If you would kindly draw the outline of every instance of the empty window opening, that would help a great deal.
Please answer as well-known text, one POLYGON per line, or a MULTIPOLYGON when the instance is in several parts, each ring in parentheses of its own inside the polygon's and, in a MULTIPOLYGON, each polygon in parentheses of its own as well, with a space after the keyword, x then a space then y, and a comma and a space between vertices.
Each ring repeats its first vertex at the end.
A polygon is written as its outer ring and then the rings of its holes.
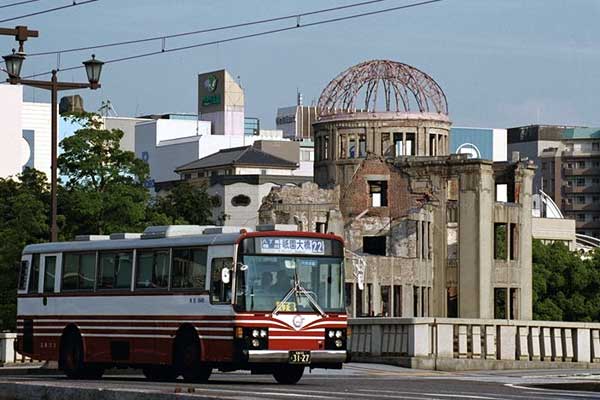
POLYGON ((357 143, 356 138, 352 136, 349 141, 348 156, 348 158, 355 158, 357 154, 357 143))
POLYGON ((494 223, 494 258, 498 260, 506 260, 507 256, 506 233, 506 224, 502 223, 494 223))
POLYGON ((405 148, 405 155, 415 155, 415 134, 413 133, 406 133, 405 148))
POLYGON ((357 284, 356 287, 356 314, 355 314, 357 317, 364 316, 364 309, 363 305, 364 299, 364 290, 360 289, 357 284))
POLYGON ((506 300, 507 288, 494 288, 494 319, 507 319, 507 314, 506 312, 507 308, 507 298, 506 300))
POLYGON ((419 309, 420 311, 419 302, 419 295, 420 291, 418 286, 413 286, 413 317, 419 317, 419 309))
POLYGON ((348 282, 344 284, 345 294, 345 305, 347 313, 350 316, 354 316, 352 313, 353 288, 354 284, 352 283, 348 283, 348 282))
POLYGON ((358 150, 359 152, 358 157, 362 158, 366 157, 366 139, 364 135, 361 135, 359 138, 359 145, 358 150))
POLYGON ((322 138, 323 140, 323 159, 327 160, 330 156, 329 155, 329 138, 330 137, 326 136, 322 138))
POLYGON ((394 133, 394 155, 398 157, 399 156, 403 156, 404 154, 403 138, 403 134, 401 133, 394 133))
POLYGON ((381 286, 380 288, 381 300, 381 311, 380 316, 385 317, 389 317, 390 315, 391 299, 391 295, 390 286, 381 286))
POLYGON ((369 187, 369 193, 371 201, 371 207, 387 207, 388 203, 387 194, 388 185, 387 181, 368 181, 369 187))
POLYGON ((436 135, 432 134, 429 138, 429 145, 430 155, 433 156, 437 155, 437 151, 436 147, 437 143, 436 139, 436 135))
POLYGON ((327 233, 327 223, 325 222, 316 222, 315 227, 315 232, 320 233, 327 233))
POLYGON ((393 315, 395 317, 401 317, 402 315, 402 286, 400 285, 394 285, 393 288, 393 297, 394 301, 393 306, 394 310, 393 315))
POLYGON ((386 256, 386 236, 363 236, 363 253, 374 255, 386 256))
POLYGON ((518 319, 520 318, 519 313, 519 289, 517 288, 511 288, 510 291, 510 319, 518 319))
POLYGON ((447 318, 458 318, 458 292, 456 287, 447 287, 447 318))
POLYGON ((347 138, 345 135, 341 135, 340 138, 340 145, 339 156, 341 159, 345 159, 347 155, 347 138))
POLYGON ((382 133, 381 136, 381 155, 386 156, 391 156, 390 151, 391 151, 390 146, 390 134, 388 133, 382 133))
POLYGON ((498 202, 508 202, 508 185, 506 184, 496 184, 495 187, 495 201, 498 202))
POLYGON ((374 316, 373 301, 373 286, 370 282, 367 285, 367 301, 368 315, 370 316, 374 316))
POLYGON ((511 223, 510 226, 510 241, 509 252, 510 260, 515 260, 517 259, 519 239, 517 224, 511 223))

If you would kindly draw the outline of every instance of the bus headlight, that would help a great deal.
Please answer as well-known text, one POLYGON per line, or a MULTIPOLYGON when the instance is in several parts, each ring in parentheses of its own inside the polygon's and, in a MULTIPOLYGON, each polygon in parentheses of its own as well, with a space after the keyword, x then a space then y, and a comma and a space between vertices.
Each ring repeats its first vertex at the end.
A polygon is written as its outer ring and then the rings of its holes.
POLYGON ((252 339, 251 343, 253 347, 257 348, 260 347, 260 342, 259 340, 255 338, 256 339, 252 339))
POLYGON ((334 350, 346 349, 347 338, 347 334, 346 329, 341 329, 327 328, 325 334, 325 349, 334 350))
POLYGON ((257 329, 253 329, 252 332, 252 337, 257 338, 259 337, 259 330, 257 329))

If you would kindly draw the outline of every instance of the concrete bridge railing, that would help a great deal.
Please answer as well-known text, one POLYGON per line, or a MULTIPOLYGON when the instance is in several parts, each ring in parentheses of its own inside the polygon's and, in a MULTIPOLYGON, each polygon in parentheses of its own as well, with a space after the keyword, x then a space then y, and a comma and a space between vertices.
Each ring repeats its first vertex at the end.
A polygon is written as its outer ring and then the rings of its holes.
POLYGON ((367 361, 390 361, 401 365, 432 369, 457 369, 550 367, 562 363, 563 368, 575 366, 589 367, 594 363, 600 363, 600 323, 577 323, 542 321, 432 318, 356 318, 349 321, 352 331, 349 344, 353 359, 367 361))

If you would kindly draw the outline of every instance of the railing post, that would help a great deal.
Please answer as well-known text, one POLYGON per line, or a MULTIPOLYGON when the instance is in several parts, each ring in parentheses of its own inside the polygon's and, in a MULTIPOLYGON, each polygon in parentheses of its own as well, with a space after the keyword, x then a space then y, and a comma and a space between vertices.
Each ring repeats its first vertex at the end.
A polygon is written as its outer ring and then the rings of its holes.
POLYGON ((451 324, 439 324, 435 327, 437 327, 436 343, 437 357, 444 358, 454 358, 454 350, 453 346, 454 340, 454 326, 451 324))
POLYGON ((576 329, 575 353, 575 357, 577 362, 592 362, 591 351, 591 346, 590 329, 580 328, 576 329))
POLYGON ((426 357, 431 354, 430 343, 431 343, 430 334, 431 324, 425 323, 420 323, 412 322, 409 328, 409 348, 408 355, 415 357, 426 357))
POLYGON ((535 361, 539 361, 541 359, 540 346, 540 327, 530 327, 530 332, 528 340, 529 341, 529 345, 531 360, 535 361))
POLYGON ((0 365, 11 362, 14 362, 15 358, 14 346, 14 342, 17 336, 17 333, 0 333, 0 365))
POLYGON ((541 330, 542 332, 540 337, 541 351, 541 357, 542 361, 552 361, 552 347, 551 332, 550 334, 551 329, 547 327, 542 327, 541 330))
POLYGON ((473 325, 471 329, 472 329, 472 358, 481 358, 482 353, 481 342, 481 326, 477 325, 473 325))
POLYGON ((573 360, 573 344, 572 329, 570 328, 564 328, 562 337, 563 343, 563 355, 564 361, 568 361, 569 362, 573 360))
POLYGON ((468 347, 467 325, 459 325, 458 328, 458 354, 459 358, 467 358, 468 354, 468 350, 467 345, 468 347))
POLYGON ((552 361, 563 361, 563 351, 562 347, 561 328, 552 328, 552 361))
POLYGON ((496 359, 496 349, 495 336, 496 332, 494 326, 485 326, 485 358, 491 360, 496 359))
POLYGON ((528 341, 529 331, 529 327, 520 326, 518 329, 517 353, 519 360, 529 360, 530 357, 529 352, 528 341))
POLYGON ((507 326, 499 325, 498 328, 498 352, 500 360, 515 360, 516 356, 516 340, 517 328, 514 326, 507 326))

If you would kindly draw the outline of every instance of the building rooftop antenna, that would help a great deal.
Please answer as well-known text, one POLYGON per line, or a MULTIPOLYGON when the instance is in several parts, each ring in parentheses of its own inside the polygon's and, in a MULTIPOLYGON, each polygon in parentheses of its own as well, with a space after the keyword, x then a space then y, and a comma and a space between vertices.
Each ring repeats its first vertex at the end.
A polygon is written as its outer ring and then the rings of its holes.
POLYGON ((106 101, 102 101, 101 104, 100 109, 99 107, 98 111, 102 116, 106 117, 110 117, 110 116, 114 117, 118 117, 118 115, 115 109, 112 105, 111 101, 107 99, 106 101))

